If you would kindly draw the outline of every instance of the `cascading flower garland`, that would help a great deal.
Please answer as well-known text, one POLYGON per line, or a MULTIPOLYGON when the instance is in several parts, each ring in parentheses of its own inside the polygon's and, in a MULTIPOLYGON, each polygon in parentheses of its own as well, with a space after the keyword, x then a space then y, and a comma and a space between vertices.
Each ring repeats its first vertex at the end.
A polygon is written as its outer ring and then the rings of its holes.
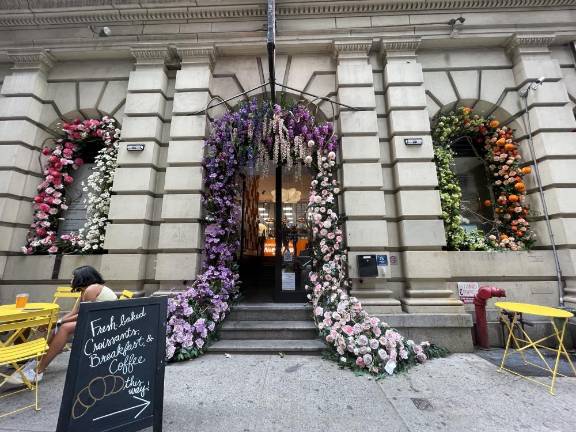
POLYGON ((50 253, 48 254, 88 251, 95 252, 102 248, 102 236, 105 223, 103 219, 109 205, 110 197, 109 191, 115 166, 120 132, 114 119, 107 117, 100 119, 79 120, 61 125, 65 136, 56 140, 53 146, 47 146, 42 149, 42 154, 47 157, 47 164, 43 172, 45 177, 38 187, 38 193, 34 198, 34 214, 26 245, 21 250, 26 254, 50 253), (88 187, 89 192, 88 209, 89 218, 82 232, 57 235, 58 226, 62 211, 68 208, 64 187, 74 181, 73 172, 85 163, 83 155, 91 146, 103 146, 97 155, 95 161, 97 169, 90 177, 88 187))
POLYGON ((341 220, 337 208, 338 187, 336 153, 338 141, 331 123, 316 125, 314 118, 304 106, 298 105, 285 110, 276 105, 272 110, 265 104, 252 100, 233 113, 228 113, 213 122, 211 136, 206 140, 204 204, 207 212, 206 220, 204 260, 201 273, 187 290, 169 301, 167 333, 167 358, 176 361, 190 359, 202 354, 207 342, 214 337, 215 330, 225 317, 238 290, 238 274, 235 260, 239 245, 239 208, 237 200, 237 173, 242 166, 255 165, 264 168, 272 162, 298 167, 303 164, 316 170, 317 174, 311 184, 309 211, 313 225, 313 269, 309 274, 308 296, 313 306, 315 323, 331 351, 328 355, 344 366, 377 374, 391 374, 432 357, 443 355, 445 351, 428 343, 416 344, 365 311, 358 300, 348 296, 347 259, 341 220))
POLYGON ((535 241, 536 237, 527 220, 529 208, 526 198, 526 187, 522 177, 531 173, 530 166, 521 166, 522 157, 514 140, 514 131, 506 126, 501 126, 498 120, 474 115, 469 107, 460 107, 456 111, 439 117, 432 133, 444 224, 446 232, 448 248, 452 250, 510 250, 515 251, 529 249, 535 241), (462 226, 461 206, 462 191, 454 171, 455 154, 450 144, 462 137, 468 138, 470 143, 483 160, 491 177, 490 182, 495 201, 487 200, 482 204, 494 209, 494 230, 486 234, 480 230, 466 231, 462 226))

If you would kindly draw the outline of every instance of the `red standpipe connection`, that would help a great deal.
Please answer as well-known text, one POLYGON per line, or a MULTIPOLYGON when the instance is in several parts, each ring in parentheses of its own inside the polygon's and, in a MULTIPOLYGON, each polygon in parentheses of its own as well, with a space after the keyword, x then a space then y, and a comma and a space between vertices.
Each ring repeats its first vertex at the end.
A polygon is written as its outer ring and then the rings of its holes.
POLYGON ((488 299, 495 297, 505 297, 506 295, 505 290, 500 288, 487 286, 480 287, 478 292, 475 296, 473 302, 475 306, 476 322, 476 332, 478 345, 483 348, 490 348, 489 342, 487 321, 486 312, 486 304, 488 299))

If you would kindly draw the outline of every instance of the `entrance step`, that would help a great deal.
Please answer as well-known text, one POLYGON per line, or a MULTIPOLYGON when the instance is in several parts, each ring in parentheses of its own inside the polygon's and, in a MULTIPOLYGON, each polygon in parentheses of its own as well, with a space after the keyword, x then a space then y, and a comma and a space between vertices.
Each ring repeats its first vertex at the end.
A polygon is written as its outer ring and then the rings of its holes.
POLYGON ((311 321, 297 321, 293 320, 275 321, 256 321, 242 320, 238 321, 226 321, 219 332, 222 339, 233 340, 245 339, 252 340, 275 340, 273 339, 288 340, 315 339, 318 334, 315 324, 311 321))
POLYGON ((263 354, 276 354, 280 353, 293 354, 311 354, 318 355, 325 349, 325 345, 319 339, 313 340, 258 340, 221 340, 211 345, 208 350, 208 353, 237 353, 248 354, 252 353, 263 354))
POLYGON ((319 354, 325 347, 324 343, 319 339, 318 332, 312 318, 312 309, 310 305, 299 303, 277 303, 264 302, 260 303, 242 303, 232 307, 232 311, 220 329, 220 340, 209 347, 207 352, 214 353, 262 353, 266 354, 279 353, 319 354))
POLYGON ((232 307, 232 310, 226 322, 233 321, 312 321, 312 306, 298 303, 242 303, 232 307))

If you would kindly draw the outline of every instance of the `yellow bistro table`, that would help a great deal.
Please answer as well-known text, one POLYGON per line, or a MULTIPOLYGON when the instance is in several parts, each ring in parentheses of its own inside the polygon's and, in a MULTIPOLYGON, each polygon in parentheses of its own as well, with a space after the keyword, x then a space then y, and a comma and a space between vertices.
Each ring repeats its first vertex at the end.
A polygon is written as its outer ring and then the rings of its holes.
POLYGON ((545 386, 553 396, 556 376, 566 376, 558 372, 559 362, 562 355, 567 359, 576 377, 576 370, 564 345, 564 337, 568 320, 574 316, 571 312, 556 308, 531 304, 510 302, 496 302, 495 306, 500 309, 500 315, 509 332, 503 357, 500 366, 500 371, 504 370, 533 382, 545 386), (551 372, 551 385, 546 384, 505 367, 506 358, 511 354, 511 350, 520 354, 524 363, 551 372), (550 318, 554 333, 533 341, 520 324, 522 313, 550 318), (527 360, 525 353, 531 347, 543 361, 544 367, 533 363, 527 360), (555 353, 555 363, 551 366, 543 355, 541 350, 547 350, 555 353), (542 344, 549 339, 553 339, 552 345, 558 344, 556 349, 542 344), (506 313, 512 313, 512 320, 507 319, 506 313))

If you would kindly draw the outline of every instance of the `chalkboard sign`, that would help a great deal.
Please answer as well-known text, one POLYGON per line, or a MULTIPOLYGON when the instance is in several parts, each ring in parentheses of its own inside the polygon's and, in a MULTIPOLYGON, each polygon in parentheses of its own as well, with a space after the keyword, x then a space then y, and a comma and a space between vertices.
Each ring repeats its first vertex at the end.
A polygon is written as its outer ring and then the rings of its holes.
POLYGON ((92 432, 115 431, 130 432, 153 426, 155 432, 161 432, 162 424, 167 298, 163 296, 119 301, 86 303, 81 303, 66 379, 57 428, 57 432, 92 432))

